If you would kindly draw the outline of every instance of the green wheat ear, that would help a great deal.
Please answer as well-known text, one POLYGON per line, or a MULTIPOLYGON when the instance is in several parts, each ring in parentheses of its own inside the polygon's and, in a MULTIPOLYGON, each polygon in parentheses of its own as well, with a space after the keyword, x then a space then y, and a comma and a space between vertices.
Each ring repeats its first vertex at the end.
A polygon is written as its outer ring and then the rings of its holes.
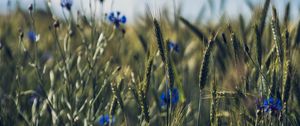
POLYGON ((142 87, 141 85, 138 93, 140 102, 140 107, 142 110, 143 115, 146 122, 149 123, 150 121, 149 110, 149 106, 148 104, 146 92, 142 89, 142 87))
POLYGON ((133 96, 138 106, 138 110, 140 111, 141 110, 139 97, 138 92, 138 87, 137 89, 138 86, 135 79, 134 73, 132 71, 131 76, 131 83, 129 83, 129 89, 133 96))
POLYGON ((277 53, 278 56, 280 61, 281 65, 283 65, 284 56, 283 43, 280 31, 279 18, 278 20, 277 12, 274 6, 272 9, 273 13, 272 14, 271 27, 272 25, 273 38, 275 42, 277 53))
POLYGON ((154 26, 156 38, 158 46, 162 61, 165 63, 166 61, 165 47, 164 40, 161 30, 160 26, 157 20, 155 18, 153 22, 154 24, 154 26))
POLYGON ((276 48, 277 47, 273 46, 267 55, 264 63, 264 69, 268 70, 270 66, 272 61, 276 55, 276 48))
POLYGON ((173 117, 170 122, 171 122, 170 126, 180 126, 185 125, 183 124, 185 119, 187 109, 186 111, 186 105, 182 104, 179 104, 171 115, 173 117))
POLYGON ((182 21, 190 30, 191 28, 191 31, 195 33, 200 40, 204 40, 203 41, 206 46, 208 43, 207 44, 208 39, 202 31, 198 28, 189 22, 189 21, 182 17, 179 18, 181 22, 182 21))
POLYGON ((277 78, 276 69, 273 65, 272 72, 271 70, 269 71, 273 73, 271 73, 271 84, 269 90, 269 97, 273 97, 276 96, 277 88, 277 78))
MULTIPOLYGON (((173 69, 171 57, 169 53, 168 49, 166 50, 167 58, 167 64, 166 68, 168 73, 168 76, 170 84, 170 85, 171 90, 174 86, 175 80, 174 70, 173 69)), ((167 40, 168 43, 170 40, 167 40)))
POLYGON ((233 48, 235 60, 236 63, 238 63, 238 59, 241 58, 241 50, 240 52, 241 47, 240 43, 235 34, 232 30, 231 26, 229 24, 228 29, 230 32, 231 40, 233 48))
POLYGON ((283 90, 283 94, 282 98, 284 103, 286 103, 288 100, 290 95, 290 91, 292 82, 292 65, 289 59, 286 63, 285 73, 284 75, 285 77, 283 85, 284 86, 283 90))
POLYGON ((205 87, 208 75, 209 69, 210 58, 214 43, 214 40, 210 40, 208 44, 208 48, 207 46, 206 50, 204 54, 204 57, 201 65, 199 77, 199 85, 201 90, 205 87))
POLYGON ((260 35, 258 27, 259 26, 255 25, 255 29, 256 39, 256 49, 257 59, 259 66, 260 68, 262 64, 262 48, 261 37, 261 33, 260 35))
POLYGON ((114 83, 111 83, 112 93, 113 91, 114 97, 117 101, 120 106, 120 107, 123 111, 124 107, 124 105, 121 95, 121 88, 123 83, 123 79, 122 78, 118 84, 114 83))
POLYGON ((284 36, 285 38, 285 51, 286 55, 285 53, 285 59, 289 59, 290 58, 291 50, 290 35, 289 31, 286 29, 285 32, 284 36))
POLYGON ((115 83, 111 83, 111 87, 114 97, 113 95, 113 99, 110 107, 110 115, 113 117, 115 115, 117 108, 118 104, 119 104, 121 109, 123 110, 124 108, 123 100, 122 100, 121 96, 120 92, 121 94, 121 89, 122 81, 124 80, 119 80, 121 81, 117 84, 115 83))
POLYGON ((256 36, 256 48, 257 58, 259 66, 260 68, 262 64, 262 37, 265 26, 266 19, 268 10, 270 5, 270 1, 272 0, 266 0, 264 4, 264 6, 260 17, 259 24, 255 25, 255 28, 254 28, 256 36))
POLYGON ((260 21, 258 25, 258 33, 261 37, 262 36, 265 25, 265 20, 266 22, 267 13, 270 5, 270 1, 272 0, 266 0, 264 4, 264 6, 261 17, 260 16, 260 21))
POLYGON ((151 76, 152 72, 153 60, 153 56, 149 56, 146 66, 146 71, 144 77, 144 83, 143 81, 144 85, 143 90, 146 92, 144 93, 148 93, 150 84, 151 76))
POLYGON ((204 87, 205 87, 209 72, 210 59, 212 50, 213 50, 214 41, 215 41, 217 34, 208 42, 208 45, 204 54, 204 58, 203 58, 200 70, 199 79, 199 84, 200 90, 199 94, 198 111, 198 116, 197 125, 199 125, 200 121, 201 106, 202 98, 202 91, 204 87))
POLYGON ((149 111, 149 107, 147 95, 149 91, 151 77, 152 71, 153 61, 153 57, 150 53, 150 55, 147 61, 146 66, 146 70, 144 75, 144 79, 141 86, 139 86, 138 93, 139 98, 138 96, 138 98, 140 106, 140 107, 142 110, 142 112, 146 122, 149 123, 150 121, 149 111))
POLYGON ((212 99, 211 99, 210 114, 210 125, 212 126, 216 125, 216 112, 217 98, 217 90, 216 83, 214 82, 212 82, 212 88, 211 95, 212 99))
POLYGON ((286 6, 285 9, 284 22, 284 24, 287 28, 288 26, 288 25, 290 18, 290 1, 289 1, 286 6))
MULTIPOLYGON (((171 59, 169 55, 168 49, 166 49, 166 48, 163 37, 160 26, 159 25, 156 19, 154 19, 154 25, 156 36, 158 46, 159 50, 162 60, 165 64, 165 68, 168 73, 168 77, 170 82, 170 88, 173 88, 174 82, 175 81, 174 76, 174 72, 172 66, 171 59)), ((167 41, 169 41, 168 39, 167 41)))

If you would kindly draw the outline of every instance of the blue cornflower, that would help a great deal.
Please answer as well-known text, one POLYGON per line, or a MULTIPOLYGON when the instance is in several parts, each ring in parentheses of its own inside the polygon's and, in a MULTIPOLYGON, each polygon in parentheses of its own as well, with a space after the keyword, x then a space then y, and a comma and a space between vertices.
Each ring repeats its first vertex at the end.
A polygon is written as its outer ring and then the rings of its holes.
POLYGON ((29 31, 28 33, 28 37, 31 42, 37 42, 39 39, 39 35, 35 35, 37 34, 33 31, 29 31))
POLYGON ((64 7, 62 8, 66 7, 68 11, 69 10, 70 12, 73 2, 73 0, 61 0, 61 7, 64 7))
POLYGON ((178 53, 180 51, 179 46, 178 44, 171 41, 169 41, 167 42, 168 48, 171 52, 173 50, 178 53))
POLYGON ((168 93, 166 94, 163 92, 160 97, 161 102, 161 106, 163 107, 171 102, 172 105, 178 104, 177 103, 179 100, 179 93, 177 89, 178 88, 172 88, 174 89, 170 89, 166 92, 168 93))
POLYGON ((274 111, 280 111, 282 108, 282 103, 280 99, 275 99, 272 97, 268 98, 270 99, 265 99, 263 102, 263 104, 260 108, 264 110, 265 112, 274 111))
POLYGON ((125 15, 121 16, 121 13, 119 12, 113 13, 115 12, 111 12, 108 16, 108 20, 116 26, 116 28, 119 28, 120 24, 125 24, 127 21, 127 19, 125 15))
POLYGON ((99 120, 99 125, 102 126, 108 126, 110 122, 110 118, 108 114, 104 115, 102 115, 99 120))

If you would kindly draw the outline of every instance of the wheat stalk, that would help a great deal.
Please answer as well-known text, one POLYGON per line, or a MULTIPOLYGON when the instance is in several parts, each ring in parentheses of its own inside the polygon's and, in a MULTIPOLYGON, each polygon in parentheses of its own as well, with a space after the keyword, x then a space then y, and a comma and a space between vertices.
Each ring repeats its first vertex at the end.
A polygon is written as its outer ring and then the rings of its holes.
POLYGON ((211 53, 214 43, 214 42, 212 39, 209 43, 208 48, 207 46, 206 50, 204 54, 204 57, 202 61, 200 70, 199 79, 199 86, 201 90, 203 89, 206 84, 207 79, 209 70, 209 66, 211 53))
POLYGON ((201 66, 200 70, 199 79, 199 84, 200 90, 199 95, 200 93, 199 97, 198 110, 198 120, 197 125, 199 125, 200 116, 201 106, 202 93, 202 89, 205 87, 208 76, 209 71, 209 67, 211 54, 213 48, 215 36, 212 40, 209 41, 208 45, 204 54, 204 55, 201 66))

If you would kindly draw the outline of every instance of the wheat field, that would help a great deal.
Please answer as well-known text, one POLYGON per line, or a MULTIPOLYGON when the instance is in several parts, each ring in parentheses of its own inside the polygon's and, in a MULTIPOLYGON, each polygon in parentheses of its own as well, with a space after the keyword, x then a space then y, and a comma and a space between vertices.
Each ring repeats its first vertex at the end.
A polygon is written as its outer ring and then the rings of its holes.
MULTIPOLYGON (((45 10, 39 10, 35 8, 34 4, 30 4, 25 11, 17 7, 16 12, 0 16, 0 126, 45 126, 49 125, 68 126, 88 126, 92 125, 107 126, 134 126, 138 125, 149 126, 228 126, 300 126, 300 120, 300 54, 300 20, 291 20, 291 1, 285 7, 284 12, 278 12, 277 8, 272 4, 272 0, 263 0, 263 5, 257 6, 251 6, 251 16, 248 22, 242 13, 238 18, 230 19, 225 14, 214 23, 201 23, 201 17, 195 22, 180 13, 181 8, 175 8, 175 13, 147 6, 145 14, 139 16, 133 24, 128 23, 128 19, 124 13, 118 11, 102 12, 101 17, 87 16, 79 10, 77 14, 68 14, 61 18, 53 16, 51 5, 45 10), (281 18, 278 13, 285 14, 281 18)), ((61 0, 61 8, 69 13, 72 9, 73 0, 61 0)), ((110 0, 97 0, 98 5, 110 0)))

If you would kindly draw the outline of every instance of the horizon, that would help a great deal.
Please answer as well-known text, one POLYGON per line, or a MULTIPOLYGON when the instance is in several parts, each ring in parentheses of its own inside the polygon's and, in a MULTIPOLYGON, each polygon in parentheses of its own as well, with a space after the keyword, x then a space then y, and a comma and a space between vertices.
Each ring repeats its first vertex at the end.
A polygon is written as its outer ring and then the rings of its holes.
MULTIPOLYGON (((229 20, 236 19, 241 13, 246 19, 250 19, 251 15, 251 9, 247 6, 246 1, 248 0, 240 1, 227 1, 222 4, 221 1, 223 0, 215 0, 214 5, 218 5, 216 6, 210 7, 208 0, 204 1, 187 0, 183 1, 178 0, 174 0, 176 5, 176 9, 178 9, 180 5, 182 8, 182 15, 190 20, 195 21, 197 18, 201 10, 204 10, 202 22, 206 22, 217 21, 224 14, 228 16, 229 20)), ((135 21, 138 16, 145 14, 145 7, 148 6, 150 7, 151 11, 155 16, 160 15, 157 13, 162 11, 161 9, 167 8, 171 15, 173 12, 174 14, 173 1, 168 1, 164 0, 162 1, 154 0, 149 2, 149 0, 117 0, 105 1, 103 7, 101 8, 98 0, 94 3, 92 3, 92 9, 96 9, 96 15, 99 17, 102 9, 103 9, 104 13, 108 13, 112 11, 119 11, 127 17, 129 23, 134 23, 134 19, 135 21)), ((35 8, 45 10, 47 6, 47 2, 44 0, 25 0, 21 1, 15 0, 1 0, 0 5, 0 15, 6 15, 10 12, 14 12, 16 5, 16 1, 20 2, 20 8, 25 11, 29 5, 35 1, 37 5, 35 8), (10 1, 11 7, 12 9, 9 10, 7 1, 10 1)), ((90 15, 89 2, 84 3, 83 0, 74 0, 72 8, 72 12, 74 15, 78 11, 86 11, 85 15, 90 15)), ((290 0, 291 4, 291 19, 294 21, 300 20, 296 18, 299 13, 299 9, 300 1, 290 0)), ((50 0, 54 15, 61 18, 63 17, 62 9, 60 5, 60 0, 50 0)), ((284 13, 285 6, 289 1, 274 0, 271 2, 279 11, 279 17, 283 17, 284 13)), ((256 0, 252 0, 251 2, 254 6, 258 6, 262 7, 264 1, 256 0)), ((67 16, 68 12, 64 10, 67 16)), ((93 1, 94 0, 88 0, 93 1)))

